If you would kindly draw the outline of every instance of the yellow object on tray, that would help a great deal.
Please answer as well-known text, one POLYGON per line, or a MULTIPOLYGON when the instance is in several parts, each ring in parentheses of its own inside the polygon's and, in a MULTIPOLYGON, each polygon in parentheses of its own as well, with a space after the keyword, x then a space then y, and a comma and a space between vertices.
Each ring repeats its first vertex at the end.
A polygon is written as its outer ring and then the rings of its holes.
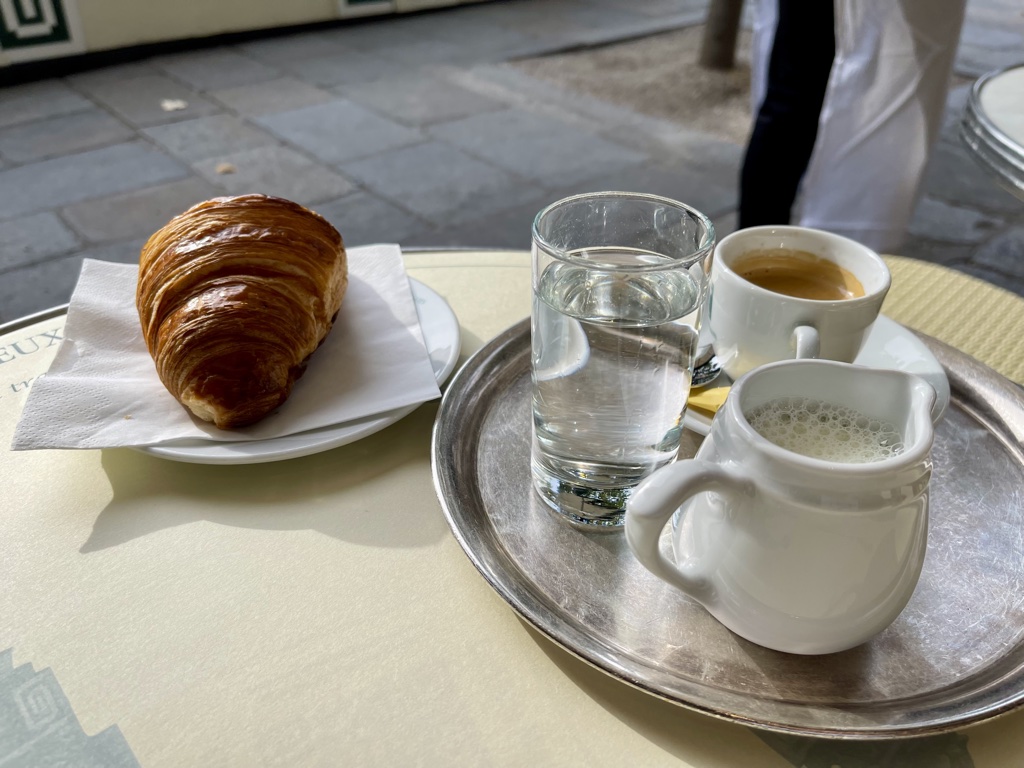
POLYGON ((691 390, 688 400, 688 406, 703 411, 709 415, 714 415, 724 402, 730 390, 730 386, 720 386, 691 390))

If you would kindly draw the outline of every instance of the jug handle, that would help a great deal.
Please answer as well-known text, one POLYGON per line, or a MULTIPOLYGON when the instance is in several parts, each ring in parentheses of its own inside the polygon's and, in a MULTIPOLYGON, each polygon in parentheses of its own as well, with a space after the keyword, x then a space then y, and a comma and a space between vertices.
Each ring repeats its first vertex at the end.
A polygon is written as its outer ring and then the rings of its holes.
POLYGON ((705 605, 713 598, 714 588, 699 560, 689 560, 685 567, 680 567, 662 554, 659 545, 662 530, 682 504, 696 494, 707 491, 725 491, 751 495, 755 491, 753 482, 737 472, 712 463, 699 460, 683 460, 660 469, 641 483, 628 501, 625 522, 625 532, 628 545, 641 564, 657 576, 705 605))
POLYGON ((820 336, 817 329, 813 326, 809 325, 802 325, 795 328, 792 334, 791 339, 794 349, 794 355, 795 359, 818 359, 820 355, 820 336))

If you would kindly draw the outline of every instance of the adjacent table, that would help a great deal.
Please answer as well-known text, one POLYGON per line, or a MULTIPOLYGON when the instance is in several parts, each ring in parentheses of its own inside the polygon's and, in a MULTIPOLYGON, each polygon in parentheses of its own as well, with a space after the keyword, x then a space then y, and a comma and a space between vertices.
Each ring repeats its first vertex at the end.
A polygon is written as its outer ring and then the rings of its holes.
POLYGON ((971 155, 999 184, 1024 201, 1024 63, 1016 65, 991 72, 978 79, 972 87, 962 119, 960 133, 971 155))
MULTIPOLYGON (((1024 750, 1024 713, 1019 712, 955 733, 899 742, 849 744, 761 732, 692 712, 647 695, 594 670, 532 630, 480 578, 446 527, 430 476, 430 433, 437 406, 431 403, 378 434, 326 453, 272 464, 213 466, 173 463, 128 450, 11 452, 7 450, 30 380, 47 369, 64 319, 57 315, 0 329, 0 475, 3 481, 0 546, 0 718, 0 762, 12 754, 16 765, 50 762, 159 765, 553 765, 736 766, 843 765, 849 757, 868 764, 937 764, 941 756, 951 765, 1006 766, 1024 750)), ((1017 382, 1024 382, 1024 299, 944 268, 891 256, 893 288, 883 311, 894 319, 963 349, 1017 382)), ((442 251, 406 254, 408 273, 446 297, 461 321, 463 358, 530 311, 530 259, 526 252, 442 251)))

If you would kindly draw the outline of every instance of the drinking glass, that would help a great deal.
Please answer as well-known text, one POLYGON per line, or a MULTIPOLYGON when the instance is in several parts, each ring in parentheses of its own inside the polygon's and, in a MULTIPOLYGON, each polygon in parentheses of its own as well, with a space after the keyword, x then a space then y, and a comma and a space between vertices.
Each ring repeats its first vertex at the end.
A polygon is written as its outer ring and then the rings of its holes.
POLYGON ((713 226, 705 215, 677 201, 652 195, 621 192, 579 194, 554 203, 538 213, 532 229, 533 285, 532 339, 533 433, 531 464, 534 486, 546 503, 576 526, 614 528, 623 524, 626 502, 637 483, 676 457, 689 391, 715 241, 713 226))

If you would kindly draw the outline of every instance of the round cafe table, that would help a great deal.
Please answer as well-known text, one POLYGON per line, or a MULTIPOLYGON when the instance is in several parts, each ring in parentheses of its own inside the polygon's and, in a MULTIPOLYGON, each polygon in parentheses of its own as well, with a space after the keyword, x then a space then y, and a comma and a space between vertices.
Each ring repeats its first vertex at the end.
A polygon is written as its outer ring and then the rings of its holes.
MULTIPOLYGON (((1014 764, 1024 750, 1024 711, 962 730, 904 741, 844 742, 764 732, 690 711, 629 687, 578 660, 523 623, 476 572, 447 527, 431 480, 430 434, 438 404, 429 403, 380 433, 324 453, 270 464, 215 466, 169 462, 131 450, 10 452, 10 440, 31 380, 47 369, 64 323, 59 311, 0 327, 0 475, 3 479, 0 550, 0 764, 209 765, 667 766, 960 765, 994 768, 1014 764)), ((943 268, 893 257, 893 289, 883 311, 894 319, 959 347, 1016 381, 1024 381, 1024 299, 943 268)), ((439 251, 406 254, 408 273, 447 298, 462 327, 462 359, 530 312, 530 258, 526 252, 439 251)))
POLYGON ((1000 185, 1024 201, 1024 63, 984 74, 972 87, 960 126, 960 135, 970 154, 1000 185))

